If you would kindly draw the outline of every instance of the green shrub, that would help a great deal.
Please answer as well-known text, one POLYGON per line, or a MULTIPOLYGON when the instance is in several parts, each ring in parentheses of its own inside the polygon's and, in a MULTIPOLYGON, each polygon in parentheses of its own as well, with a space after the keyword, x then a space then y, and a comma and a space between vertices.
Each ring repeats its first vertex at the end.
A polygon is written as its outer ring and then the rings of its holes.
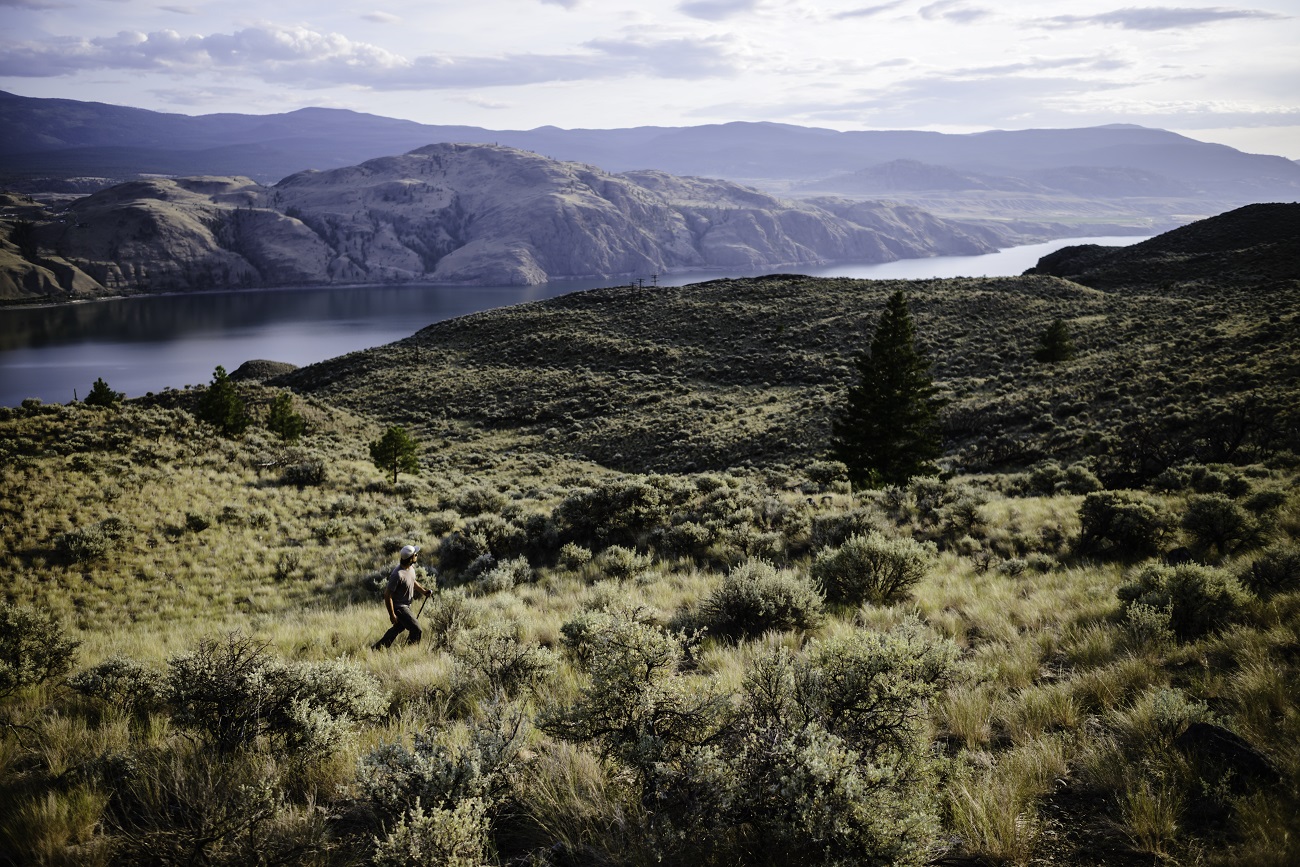
POLYGON ((687 747, 701 745, 713 738, 722 719, 723 699, 713 693, 707 681, 683 674, 679 669, 693 639, 666 631, 633 611, 592 612, 564 626, 566 644, 578 650, 589 681, 575 702, 566 706, 552 704, 539 715, 538 726, 549 735, 568 741, 594 744, 606 755, 619 758, 648 788, 656 764, 679 754, 687 747))
POLYGON ((302 566, 300 553, 296 550, 291 549, 282 551, 279 555, 273 569, 274 581, 283 582, 300 574, 302 566))
POLYGON ((119 517, 110 517, 100 522, 61 534, 55 540, 55 548, 59 561, 71 564, 78 564, 101 559, 120 546, 130 533, 130 526, 119 517))
POLYGON ((1244 586, 1261 598, 1268 599, 1277 594, 1294 592, 1300 589, 1300 549, 1292 545, 1276 545, 1261 552, 1239 575, 1239 579, 1244 586))
POLYGON ((650 567, 652 559, 648 556, 639 554, 634 550, 618 545, 614 545, 600 552, 595 559, 595 564, 605 575, 616 580, 626 580, 635 577, 650 567))
POLYGON ((578 570, 590 563, 593 556, 591 550, 570 542, 564 544, 559 553, 558 562, 561 567, 574 571, 578 570))
POLYGON ((69 687, 83 695, 101 702, 106 706, 120 708, 132 714, 141 715, 159 707, 165 694, 166 684, 162 673, 118 654, 90 668, 78 672, 68 679, 69 687))
POLYGON ((527 559, 523 556, 496 563, 493 567, 479 575, 474 581, 474 588, 481 593, 493 593, 509 591, 518 585, 530 583, 533 579, 533 571, 527 559))
POLYGON ((476 797, 459 802, 454 808, 432 808, 427 812, 418 801, 381 840, 376 837, 374 853, 370 863, 377 867, 480 867, 491 862, 490 824, 486 814, 486 805, 476 797))
POLYGON ((842 545, 854 535, 867 535, 882 528, 880 517, 874 510, 859 507, 847 511, 814 516, 811 521, 811 545, 814 550, 842 545))
POLYGON ((1073 464, 1063 469, 1055 460, 1036 465, 1029 473, 1025 483, 1025 492, 1044 496, 1063 493, 1085 494, 1102 490, 1102 484, 1090 468, 1083 464, 1073 464))
POLYGON ((165 697, 175 722, 208 740, 219 752, 228 753, 253 744, 264 735, 293 757, 314 758, 326 755, 345 741, 357 721, 376 718, 387 709, 387 701, 377 682, 355 665, 339 662, 286 665, 267 656, 264 646, 236 633, 223 641, 203 640, 193 651, 173 657, 169 662, 165 697))
POLYGON ((295 486, 299 488, 312 487, 318 487, 324 484, 328 477, 328 469, 325 461, 318 459, 307 459, 286 466, 281 474, 280 480, 281 484, 295 486))
POLYGON ((1239 615, 1248 598, 1245 592, 1232 576, 1221 570, 1192 563, 1173 566, 1151 564, 1141 568, 1133 579, 1118 590, 1118 597, 1124 605, 1143 604, 1168 613, 1170 627, 1181 642, 1191 640, 1227 625, 1239 615))
POLYGON ((1112 491, 1100 491, 1087 494, 1080 508, 1081 533, 1079 541, 1080 551, 1129 559, 1145 557, 1155 553, 1170 529, 1170 521, 1160 508, 1137 494, 1112 491))
POLYGON ((808 580, 790 571, 780 571, 768 561, 752 560, 730 570, 721 586, 702 605, 701 617, 711 633, 738 638, 759 635, 769 630, 803 630, 815 628, 822 619, 822 598, 808 580))
POLYGON ((492 809, 508 795, 510 778, 520 760, 520 752, 529 734, 521 708, 516 705, 489 704, 481 708, 483 712, 468 725, 467 738, 451 738, 450 733, 431 729, 416 734, 410 748, 398 743, 382 744, 361 758, 358 766, 357 785, 362 799, 371 805, 382 828, 391 828, 418 805, 428 809, 454 810, 461 803, 475 799, 492 809))
POLYGON ((934 546, 928 543, 919 543, 909 538, 891 538, 875 532, 865 536, 855 535, 838 548, 825 550, 818 554, 812 566, 812 576, 827 600, 835 603, 855 605, 867 602, 886 604, 902 597, 925 576, 935 557, 934 546))
POLYGON ((605 482, 593 489, 580 489, 570 494, 554 509, 553 518, 561 539, 597 548, 613 545, 634 546, 640 542, 642 536, 668 524, 674 499, 666 481, 655 477, 632 477, 605 482))
POLYGON ((1181 523, 1183 529, 1188 533, 1197 549, 1206 552, 1213 550, 1220 555, 1227 555, 1258 540, 1259 527, 1254 517, 1241 506, 1223 494, 1211 494, 1191 497, 1181 523))
POLYGON ((111 794, 103 825, 113 845, 113 863, 139 865, 203 864, 212 867, 237 867, 254 864, 289 864, 318 863, 330 847, 316 822, 284 809, 284 795, 262 756, 240 753, 230 755, 214 753, 205 745, 182 742, 178 745, 120 755, 100 763, 101 787, 111 794))
POLYGON ((506 497, 497 491, 483 486, 470 486, 459 490, 452 501, 455 510, 465 516, 472 517, 493 512, 500 512, 507 503, 506 497))
POLYGON ((956 660, 955 646, 926 639, 914 621, 886 634, 859 631, 812 645, 804 657, 778 646, 756 659, 743 685, 737 715, 713 743, 686 751, 678 763, 660 767, 653 831, 680 863, 755 864, 923 864, 939 826, 935 798, 937 774, 922 733, 925 707, 949 682, 956 660))
POLYGON ((500 693, 512 697, 524 691, 533 691, 551 677, 558 663, 552 652, 537 645, 523 643, 499 626, 461 631, 454 645, 453 656, 475 690, 484 694, 500 693))
POLYGON ((61 676, 72 668, 75 662, 74 654, 80 643, 66 634, 63 624, 49 611, 14 605, 0 601, 0 701, 21 689, 61 676))

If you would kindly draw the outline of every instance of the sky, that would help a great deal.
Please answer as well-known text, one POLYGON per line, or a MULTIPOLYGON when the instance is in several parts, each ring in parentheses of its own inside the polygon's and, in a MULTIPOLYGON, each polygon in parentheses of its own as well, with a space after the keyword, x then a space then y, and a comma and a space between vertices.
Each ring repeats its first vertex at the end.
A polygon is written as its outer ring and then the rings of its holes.
POLYGON ((1163 128, 1252 152, 1300 158, 1300 0, 1224 0, 1216 4, 1125 5, 1143 0, 517 0, 360 0, 345 5, 322 0, 147 2, 141 0, 0 0, 0 89, 23 95, 88 100, 189 114, 232 112, 267 114, 311 106, 337 107, 437 124, 461 124, 498 129, 676 126, 743 121, 770 121, 843 130, 918 129, 960 133, 997 129, 1055 128, 1127 123, 1163 128))

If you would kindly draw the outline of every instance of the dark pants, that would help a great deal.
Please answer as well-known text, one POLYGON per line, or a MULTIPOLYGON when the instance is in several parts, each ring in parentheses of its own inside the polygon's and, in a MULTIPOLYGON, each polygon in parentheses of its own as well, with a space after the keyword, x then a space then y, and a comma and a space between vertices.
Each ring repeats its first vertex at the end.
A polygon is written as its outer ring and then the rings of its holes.
POLYGON ((415 617, 412 613, 408 605, 396 605, 395 610, 397 621, 374 646, 379 647, 390 647, 399 635, 404 631, 409 631, 408 643, 418 643, 422 637, 422 631, 415 617))

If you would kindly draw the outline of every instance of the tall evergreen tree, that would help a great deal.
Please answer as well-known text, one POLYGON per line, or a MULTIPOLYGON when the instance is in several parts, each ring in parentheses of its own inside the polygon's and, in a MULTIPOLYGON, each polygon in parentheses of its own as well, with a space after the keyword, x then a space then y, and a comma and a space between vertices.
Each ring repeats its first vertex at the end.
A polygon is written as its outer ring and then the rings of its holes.
POLYGON ((1039 342, 1034 354, 1035 359, 1040 362, 1051 363, 1066 361, 1074 357, 1075 349, 1069 330, 1063 320, 1056 318, 1039 338, 1039 342))
POLYGON ((371 458, 377 468, 386 471, 391 470, 394 484, 396 484, 399 471, 417 473, 419 469, 417 444, 410 436, 404 427, 396 426, 389 428, 381 439, 371 443, 369 447, 371 458))
POLYGON ((942 404, 930 374, 930 362, 916 346, 915 328, 902 290, 892 294, 878 324, 869 352, 864 352, 857 362, 860 381, 849 390, 845 405, 832 425, 835 456, 848 467, 850 476, 856 483, 874 486, 905 483, 911 477, 937 472, 933 462, 942 454, 937 415, 942 404))
POLYGON ((84 401, 87 406, 111 407, 122 401, 125 397, 124 393, 113 390, 102 377, 98 377, 84 401))
POLYGON ((218 365, 214 371, 214 377, 207 389, 200 397, 196 409, 196 415, 202 420, 213 424, 226 436, 238 436, 244 432, 251 422, 244 401, 239 397, 234 384, 229 378, 223 366, 218 365))
POLYGON ((266 423, 267 428, 286 442, 296 442, 305 431, 306 423, 304 417, 293 409, 293 399, 288 392, 280 392, 271 404, 266 423))

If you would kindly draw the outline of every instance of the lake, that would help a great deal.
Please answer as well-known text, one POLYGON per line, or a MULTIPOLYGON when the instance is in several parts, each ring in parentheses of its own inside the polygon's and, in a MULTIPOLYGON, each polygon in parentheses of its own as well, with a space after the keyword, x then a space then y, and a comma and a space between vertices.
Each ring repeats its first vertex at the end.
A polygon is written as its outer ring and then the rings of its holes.
MULTIPOLYGON (((208 383, 217 364, 231 372, 248 359, 266 359, 303 365, 407 337, 431 323, 481 311, 619 283, 610 279, 556 282, 527 287, 457 287, 422 284, 281 289, 126 298, 48 307, 0 310, 0 406, 17 406, 25 397, 61 403, 85 396, 97 377, 103 377, 111 387, 132 397, 166 388, 208 383)), ((802 274, 873 279, 918 279, 963 276, 1013 276, 1035 265, 1039 257, 1067 245, 1086 243, 1120 246, 1142 241, 1142 236, 1065 239, 1006 249, 993 254, 912 259, 880 264, 840 264, 796 269, 802 274)), ((694 272, 659 277, 659 284, 674 286, 739 274, 694 272)))

